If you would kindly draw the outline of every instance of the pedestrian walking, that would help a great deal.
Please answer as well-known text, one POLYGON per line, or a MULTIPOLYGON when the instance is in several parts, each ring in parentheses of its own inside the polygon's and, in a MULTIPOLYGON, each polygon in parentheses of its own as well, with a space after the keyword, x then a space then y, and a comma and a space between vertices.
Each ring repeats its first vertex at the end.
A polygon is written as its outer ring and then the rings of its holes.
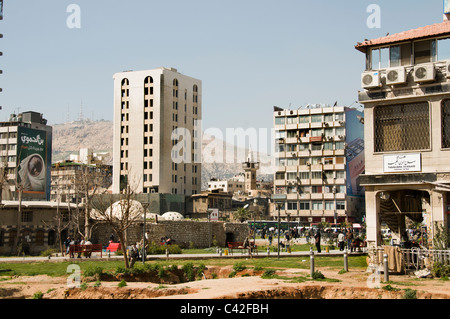
POLYGON ((71 240, 70 237, 66 237, 68 238, 64 241, 65 249, 66 247, 65 252, 66 255, 69 254, 71 240))
POLYGON ((136 248, 136 243, 133 243, 130 249, 130 265, 131 269, 133 267, 135 262, 137 261, 139 257, 139 253, 137 247, 136 248))
POLYGON ((349 227, 347 234, 346 233, 347 245, 347 249, 351 251, 353 250, 352 245, 353 240, 354 236, 353 238, 353 233, 351 229, 349 227))
POLYGON ((315 236, 314 236, 316 248, 318 253, 322 252, 321 251, 320 243, 321 239, 320 229, 321 228, 317 229, 315 236))
POLYGON ((343 232, 341 232, 343 231, 339 232, 338 237, 339 250, 342 251, 344 250, 344 246, 345 244, 344 239, 345 241, 345 236, 343 232))

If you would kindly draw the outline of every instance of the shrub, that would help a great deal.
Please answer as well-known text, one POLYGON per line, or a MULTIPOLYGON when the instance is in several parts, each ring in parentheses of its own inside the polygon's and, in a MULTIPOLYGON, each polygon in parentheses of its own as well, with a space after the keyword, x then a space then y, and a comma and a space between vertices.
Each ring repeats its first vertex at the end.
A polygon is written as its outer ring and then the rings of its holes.
POLYGON ((246 269, 246 266, 241 262, 236 262, 233 266, 234 271, 237 272, 241 271, 246 269))
POLYGON ((163 265, 156 264, 156 269, 158 278, 162 278, 167 275, 166 274, 166 273, 163 265))
POLYGON ((58 250, 53 248, 50 248, 45 250, 40 253, 40 256, 45 257, 51 256, 52 254, 60 252, 58 250))
POLYGON ((432 271, 433 276, 442 278, 450 276, 450 265, 446 265, 441 263, 442 262, 436 262, 433 264, 432 271))
POLYGON ((169 266, 168 269, 169 271, 174 272, 178 270, 178 265, 174 265, 176 264, 169 266))
POLYGON ((83 272, 84 276, 89 277, 93 276, 97 278, 98 279, 100 279, 103 272, 103 268, 99 266, 95 266, 97 267, 90 267, 88 268, 83 272))
POLYGON ((127 285, 126 281, 122 279, 120 283, 119 281, 118 287, 123 287, 127 286, 127 285))
POLYGON ((417 299, 416 290, 413 290, 408 288, 404 290, 406 291, 405 292, 403 296, 403 299, 417 299))
POLYGON ((182 252, 181 247, 180 249, 179 245, 174 244, 166 246, 164 245, 160 245, 160 244, 153 241, 148 247, 147 251, 148 255, 158 255, 165 254, 166 252, 166 247, 169 251, 169 254, 181 254, 182 252))
POLYGON ((325 276, 319 271, 314 271, 312 275, 312 279, 316 280, 319 279, 325 279, 325 276))
POLYGON ((381 288, 387 291, 397 291, 401 289, 393 287, 389 284, 381 288))
POLYGON ((43 295, 45 295, 41 292, 39 291, 33 294, 33 298, 31 299, 43 299, 43 295))
POLYGON ((129 270, 122 266, 118 266, 115 270, 115 274, 128 274, 129 272, 129 270))
POLYGON ((273 269, 268 269, 266 270, 265 270, 261 277, 261 278, 266 279, 270 279, 274 277, 276 271, 273 269))
POLYGON ((183 271, 185 275, 189 282, 190 281, 196 280, 195 279, 194 265, 191 263, 187 263, 182 266, 182 271, 183 271))

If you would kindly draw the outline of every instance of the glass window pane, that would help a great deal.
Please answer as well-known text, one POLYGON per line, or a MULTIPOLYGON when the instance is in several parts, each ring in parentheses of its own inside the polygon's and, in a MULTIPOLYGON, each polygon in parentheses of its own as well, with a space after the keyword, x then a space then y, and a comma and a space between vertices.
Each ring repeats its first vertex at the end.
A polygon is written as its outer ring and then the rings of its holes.
POLYGON ((414 45, 414 56, 415 64, 426 63, 431 62, 431 43, 430 39, 425 41, 415 42, 414 45))
POLYGON ((299 117, 299 123, 309 123, 310 121, 310 116, 308 115, 302 115, 300 116, 299 117))
POLYGON ((401 65, 404 66, 411 65, 411 43, 408 43, 401 45, 401 65))
POLYGON ((389 66, 389 48, 382 48, 380 51, 380 67, 381 69, 388 68, 389 66))
POLYGON ((275 120, 275 124, 277 125, 281 125, 285 124, 285 118, 283 117, 276 117, 275 120))
POLYGON ((438 49, 437 47, 438 53, 438 61, 446 60, 450 60, 450 39, 441 39, 443 40, 438 40, 438 49))
POLYGON ((322 122, 322 116, 321 114, 317 114, 315 115, 311 115, 311 122, 322 122))
POLYGON ((380 67, 380 50, 378 49, 373 49, 371 55, 372 61, 371 59, 371 64, 372 70, 378 70, 380 67))
POLYGON ((400 66, 400 46, 392 46, 394 47, 390 47, 390 67, 396 67, 400 66))

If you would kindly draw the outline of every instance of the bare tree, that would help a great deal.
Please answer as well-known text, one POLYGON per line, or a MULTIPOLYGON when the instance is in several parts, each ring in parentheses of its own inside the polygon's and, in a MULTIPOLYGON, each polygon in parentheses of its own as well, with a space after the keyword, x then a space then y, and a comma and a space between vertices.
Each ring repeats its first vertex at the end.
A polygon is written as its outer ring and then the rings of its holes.
POLYGON ((5 187, 9 187, 8 174, 9 169, 8 168, 8 164, 7 157, 2 157, 2 159, 0 162, 0 205, 2 204, 3 198, 3 190, 5 187))
POLYGON ((72 222, 70 216, 70 203, 67 203, 67 207, 68 213, 62 213, 60 206, 61 198, 59 180, 57 183, 57 195, 56 193, 57 199, 57 209, 56 214, 51 220, 47 221, 42 221, 45 225, 54 230, 57 236, 57 241, 61 254, 64 254, 63 245, 63 240, 61 237, 63 231, 69 228, 72 222))
POLYGON ((95 226, 95 223, 92 217, 92 200, 95 196, 106 192, 111 183, 111 173, 107 166, 99 164, 98 165, 81 164, 74 166, 72 174, 64 178, 71 179, 66 190, 68 196, 74 193, 77 207, 72 217, 77 227, 77 233, 82 237, 87 239, 91 238, 92 232, 95 226), (81 198, 81 205, 78 203, 81 198))
POLYGON ((97 200, 93 201, 95 204, 95 211, 98 219, 104 221, 110 225, 114 232, 118 237, 122 246, 125 267, 130 268, 126 248, 128 245, 127 230, 134 224, 141 219, 145 209, 140 202, 136 201, 136 187, 131 185, 127 182, 126 186, 120 194, 114 195, 110 194, 109 196, 98 196, 97 200))
POLYGON ((144 211, 142 205, 134 199, 135 192, 129 186, 120 195, 120 199, 114 203, 114 196, 110 195, 109 197, 110 201, 109 207, 104 211, 98 210, 97 213, 103 221, 109 224, 119 239, 122 246, 125 267, 129 269, 128 257, 126 247, 128 247, 127 229, 141 219, 144 211))

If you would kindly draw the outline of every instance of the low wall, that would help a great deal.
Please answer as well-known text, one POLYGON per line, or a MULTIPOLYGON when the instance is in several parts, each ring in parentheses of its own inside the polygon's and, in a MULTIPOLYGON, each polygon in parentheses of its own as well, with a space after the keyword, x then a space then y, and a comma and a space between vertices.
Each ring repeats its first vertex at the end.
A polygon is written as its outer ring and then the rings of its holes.
MULTIPOLYGON (((193 247, 200 248, 204 248, 217 245, 221 247, 225 247, 227 241, 244 241, 245 237, 249 235, 249 228, 247 223, 234 223, 216 222, 198 221, 185 220, 181 221, 160 221, 157 223, 146 223, 145 228, 148 233, 150 242, 152 241, 159 243, 162 237, 169 237, 178 245, 183 248, 193 247)), ((93 233, 92 242, 106 245, 112 232, 111 226, 105 223, 103 224, 98 224, 93 233)), ((143 236, 143 222, 134 225, 127 230, 127 238, 128 244, 141 241, 143 236)))

